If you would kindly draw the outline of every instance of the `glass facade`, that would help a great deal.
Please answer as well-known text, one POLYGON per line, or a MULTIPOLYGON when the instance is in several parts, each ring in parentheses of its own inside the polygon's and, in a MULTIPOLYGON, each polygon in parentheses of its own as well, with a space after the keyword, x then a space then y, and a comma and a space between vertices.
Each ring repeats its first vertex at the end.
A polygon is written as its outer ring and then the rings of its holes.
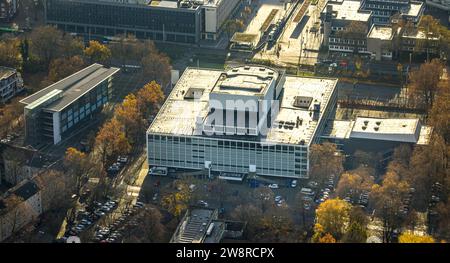
POLYGON ((211 161, 211 171, 219 171, 248 174, 250 165, 255 165, 257 174, 262 175, 297 178, 308 178, 308 146, 276 144, 272 144, 257 142, 220 139, 215 138, 187 137, 169 136, 153 134, 148 134, 148 161, 151 166, 159 166, 181 168, 200 169, 204 169, 205 165, 205 161, 211 161))
POLYGON ((138 4, 124 4, 111 2, 89 1, 78 0, 73 1, 63 0, 47 0, 45 5, 47 23, 56 25, 62 29, 71 32, 96 35, 109 36, 126 33, 131 33, 135 35, 139 38, 146 38, 154 40, 187 43, 196 43, 200 35, 200 9, 174 8, 166 8, 149 6, 138 4))
POLYGON ((65 108, 60 112, 60 132, 63 138, 65 134, 66 134, 75 126, 80 122, 86 119, 91 115, 101 109, 108 102, 111 97, 112 90, 110 81, 106 80, 101 83, 65 108))

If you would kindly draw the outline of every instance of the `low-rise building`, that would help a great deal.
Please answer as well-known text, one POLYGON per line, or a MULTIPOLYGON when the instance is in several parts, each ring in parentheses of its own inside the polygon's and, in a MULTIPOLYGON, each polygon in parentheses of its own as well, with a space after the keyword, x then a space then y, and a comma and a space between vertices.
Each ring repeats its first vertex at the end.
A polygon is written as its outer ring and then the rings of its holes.
POLYGON ((326 45, 330 51, 340 52, 363 53, 367 53, 367 34, 372 24, 372 15, 371 11, 365 11, 360 9, 360 1, 348 0, 334 0, 328 2, 321 14, 321 18, 323 22, 324 32, 324 45, 326 45))
POLYGON ((343 146, 343 148, 350 152, 356 149, 363 150, 378 150, 385 151, 394 148, 400 144, 404 143, 416 145, 425 145, 429 143, 432 132, 432 127, 423 125, 419 119, 382 118, 358 117, 354 120, 329 120, 326 131, 321 135, 322 139, 330 141, 343 146))
POLYGON ((371 53, 374 59, 379 60, 392 60, 393 52, 393 43, 392 41, 394 36, 392 27, 388 26, 373 25, 367 36, 367 51, 371 53))
POLYGON ((389 24, 393 15, 397 14, 401 16, 404 20, 410 21, 414 23, 418 23, 424 11, 424 3, 419 1, 405 0, 365 0, 361 2, 361 10, 371 11, 373 15, 373 23, 378 25, 389 24))
POLYGON ((120 68, 108 67, 98 64, 93 64, 19 101, 24 104, 25 128, 26 139, 30 144, 49 143, 57 144, 76 129, 90 121, 93 115, 101 110, 105 104, 107 104, 111 98, 113 90, 113 78, 120 68))
POLYGON ((399 28, 395 31, 391 26, 385 25, 373 25, 367 37, 367 50, 375 60, 391 60, 395 48, 400 53, 411 53, 420 54, 437 55, 439 54, 440 36, 436 36, 431 33, 427 36, 426 33, 417 28, 399 28))
POLYGON ((0 66, 0 102, 4 103, 14 97, 15 95, 24 90, 24 86, 23 81, 21 77, 21 74, 14 69, 13 68, 3 67, 0 66))
POLYGON ((0 20, 4 22, 9 22, 14 17, 18 10, 19 4, 19 0, 0 0, 0 20))
POLYGON ((13 186, 18 184, 25 180, 30 179, 42 168, 43 162, 42 157, 37 150, 13 145, 9 144, 0 143, 0 185, 5 183, 13 186))
POLYGON ((169 243, 220 243, 222 240, 227 238, 232 239, 238 239, 242 237, 246 224, 245 222, 230 221, 218 219, 218 210, 213 208, 191 207, 186 212, 183 218, 180 222, 169 243))
POLYGON ((14 233, 18 231, 31 222, 32 222, 42 214, 41 192, 38 186, 31 180, 26 180, 12 188, 0 198, 0 242, 8 238, 14 233))
POLYGON ((294 178, 309 178, 309 150, 311 145, 318 142, 326 121, 336 104, 337 92, 336 87, 337 79, 288 76, 284 72, 261 66, 238 66, 227 71, 207 69, 187 68, 175 86, 147 131, 147 149, 149 166, 168 167, 182 169, 207 170, 212 173, 229 173, 245 175, 250 174, 294 178))

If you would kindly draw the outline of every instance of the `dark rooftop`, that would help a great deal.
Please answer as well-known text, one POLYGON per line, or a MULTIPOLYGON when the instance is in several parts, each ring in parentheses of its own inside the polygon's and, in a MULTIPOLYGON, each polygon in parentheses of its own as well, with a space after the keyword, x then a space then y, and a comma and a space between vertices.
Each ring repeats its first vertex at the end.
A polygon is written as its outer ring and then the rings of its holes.
POLYGON ((62 90, 62 97, 46 106, 45 109, 52 111, 60 111, 77 99, 89 91, 101 82, 120 70, 119 68, 111 67, 106 67, 100 64, 95 63, 45 88, 27 97, 20 101, 22 104, 28 105, 34 102, 55 90, 62 90))
POLYGON ((16 189, 13 193, 24 200, 26 200, 28 199, 37 193, 39 190, 38 186, 33 182, 32 181, 28 181, 16 189))

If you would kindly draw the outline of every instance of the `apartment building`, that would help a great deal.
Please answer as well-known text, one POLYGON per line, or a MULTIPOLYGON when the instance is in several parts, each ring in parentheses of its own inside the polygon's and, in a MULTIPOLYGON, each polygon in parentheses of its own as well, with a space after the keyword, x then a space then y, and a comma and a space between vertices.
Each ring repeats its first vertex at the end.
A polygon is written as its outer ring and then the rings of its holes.
POLYGON ((36 183, 30 180, 27 180, 12 188, 0 198, 0 242, 8 238, 14 233, 18 231, 34 220, 42 214, 41 192, 36 183))
POLYGON ((21 77, 21 74, 16 70, 12 68, 2 67, 0 65, 0 102, 4 103, 11 99, 12 98, 17 94, 22 91, 23 91, 24 87, 23 81, 21 77))
POLYGON ((13 17, 14 17, 18 10, 19 4, 19 0, 0 0, 0 21, 6 22, 10 22, 13 17))
POLYGON ((365 11, 360 9, 360 1, 348 0, 340 0, 336 1, 329 1, 320 15, 324 26, 324 45, 326 45, 330 51, 340 52, 361 53, 367 53, 367 34, 372 24, 372 11, 365 11))

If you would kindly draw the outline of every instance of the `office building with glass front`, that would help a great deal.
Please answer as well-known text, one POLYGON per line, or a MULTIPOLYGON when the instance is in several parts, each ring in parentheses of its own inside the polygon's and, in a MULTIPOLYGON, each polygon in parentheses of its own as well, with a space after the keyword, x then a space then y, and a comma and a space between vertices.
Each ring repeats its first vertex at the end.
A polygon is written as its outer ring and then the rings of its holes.
POLYGON ((76 129, 81 127, 91 121, 94 114, 100 111, 103 107, 111 99, 113 86, 112 85, 113 76, 120 70, 118 68, 108 67, 98 64, 94 64, 81 70, 19 101, 24 105, 25 127, 26 141, 31 144, 48 143, 57 144, 66 138, 76 129))

